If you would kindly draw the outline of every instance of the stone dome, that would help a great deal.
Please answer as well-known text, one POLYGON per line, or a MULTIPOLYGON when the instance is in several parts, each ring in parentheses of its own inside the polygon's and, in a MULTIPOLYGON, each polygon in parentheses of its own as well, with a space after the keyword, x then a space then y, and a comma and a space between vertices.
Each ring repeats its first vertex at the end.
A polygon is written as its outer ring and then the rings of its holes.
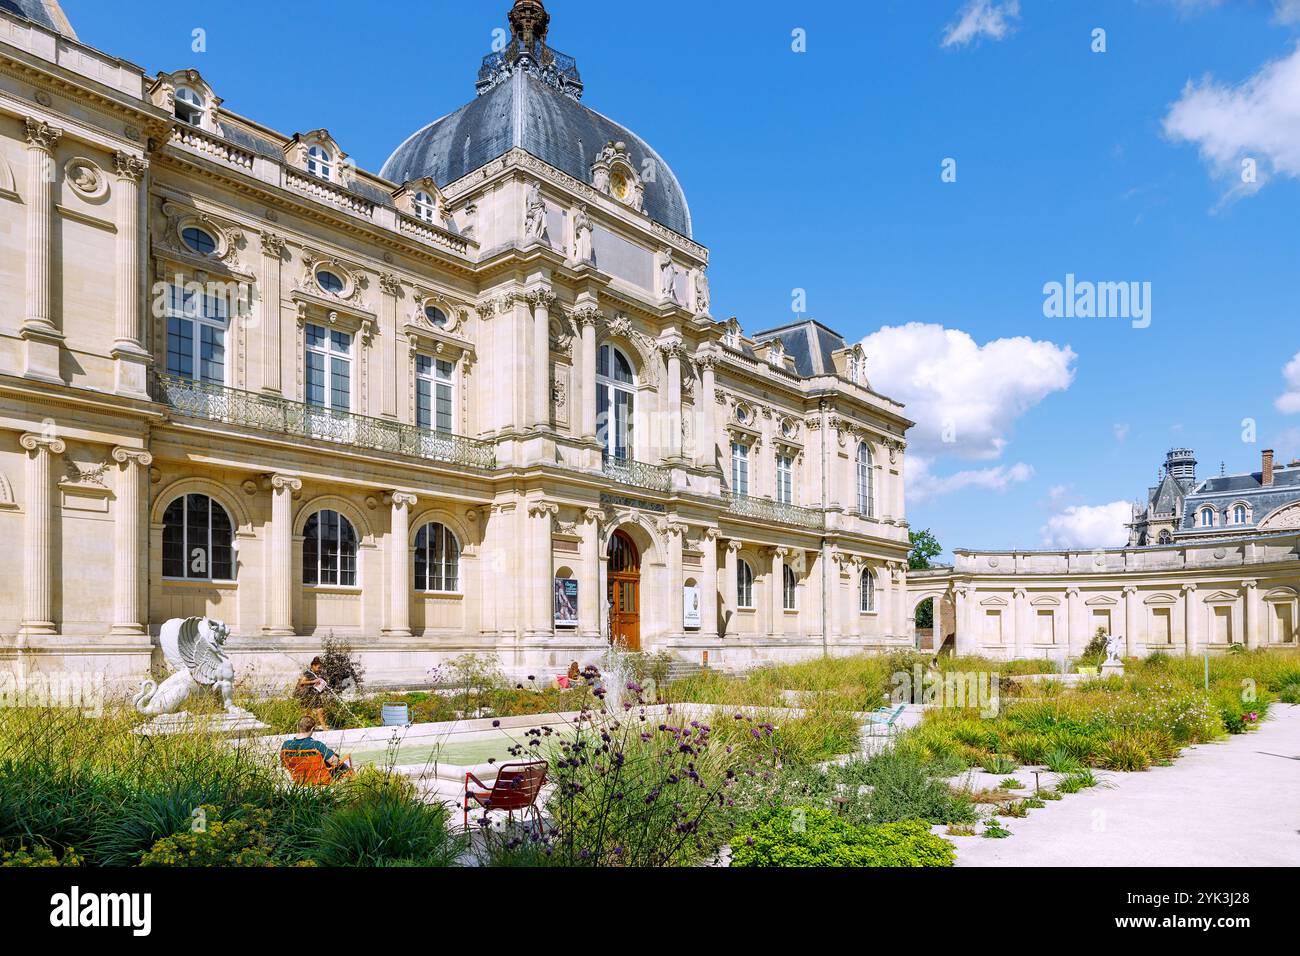
POLYGON ((691 215, 684 192, 675 174, 654 149, 632 131, 582 104, 583 86, 575 60, 550 48, 545 41, 550 18, 538 0, 518 0, 510 16, 513 42, 503 51, 484 58, 477 83, 478 97, 471 103, 417 131, 392 154, 383 167, 381 176, 399 184, 427 176, 444 187, 513 149, 520 148, 581 182, 592 183, 592 167, 602 149, 612 143, 625 143, 629 160, 636 170, 654 169, 654 181, 644 182, 643 211, 653 220, 686 237, 692 236, 691 215))

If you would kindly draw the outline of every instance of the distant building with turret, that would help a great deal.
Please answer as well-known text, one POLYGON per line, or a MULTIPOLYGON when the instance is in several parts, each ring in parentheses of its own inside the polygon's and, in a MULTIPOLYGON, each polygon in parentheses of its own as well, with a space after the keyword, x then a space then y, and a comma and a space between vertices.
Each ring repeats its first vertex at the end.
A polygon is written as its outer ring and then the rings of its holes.
POLYGON ((1196 477, 1197 462, 1193 450, 1174 449, 1169 451, 1156 485, 1149 489, 1146 503, 1135 503, 1129 543, 1130 547, 1164 545, 1205 537, 1222 537, 1296 528, 1297 512, 1287 507, 1300 501, 1300 459, 1285 465, 1275 465, 1273 450, 1263 450, 1260 471, 1220 476, 1200 481, 1196 477))

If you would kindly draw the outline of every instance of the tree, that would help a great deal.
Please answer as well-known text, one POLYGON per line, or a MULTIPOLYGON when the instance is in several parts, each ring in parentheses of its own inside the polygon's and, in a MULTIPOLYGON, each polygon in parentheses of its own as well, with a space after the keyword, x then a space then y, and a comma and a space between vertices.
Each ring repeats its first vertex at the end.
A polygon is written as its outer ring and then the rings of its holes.
POLYGON ((939 556, 944 551, 930 529, 918 531, 908 531, 912 547, 909 559, 909 569, 914 571, 927 570, 932 567, 931 560, 939 556))
MULTIPOLYGON (((910 531, 909 535, 912 547, 909 557, 909 569, 914 571, 927 570, 932 567, 931 561, 942 553, 943 549, 931 531, 927 529, 919 531, 910 531)), ((916 609, 915 624, 918 629, 928 630, 934 628, 934 601, 928 600, 921 603, 916 609)))

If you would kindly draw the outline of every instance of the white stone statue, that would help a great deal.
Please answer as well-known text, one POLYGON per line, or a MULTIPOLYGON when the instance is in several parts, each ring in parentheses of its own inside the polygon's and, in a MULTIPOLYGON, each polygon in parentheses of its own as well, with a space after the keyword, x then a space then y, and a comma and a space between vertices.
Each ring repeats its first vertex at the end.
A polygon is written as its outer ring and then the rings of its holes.
POLYGON ((1122 657, 1124 646, 1124 639, 1120 636, 1109 636, 1106 645, 1107 658, 1105 663, 1108 665, 1122 665, 1122 657))
POLYGON ((695 274, 694 283, 696 314, 704 316, 709 314, 710 306, 710 293, 708 277, 703 270, 698 270, 695 274))
POLYGON ((533 183, 529 186, 525 227, 525 238, 542 242, 547 240, 547 226, 546 207, 540 193, 540 187, 537 183, 533 183))
POLYGON ((574 261, 581 263, 591 262, 593 257, 593 227, 586 204, 581 204, 574 216, 574 248, 573 257, 574 261))
POLYGON ((224 646, 230 632, 224 623, 206 618, 171 619, 161 627, 160 642, 166 662, 176 672, 159 684, 151 680, 144 681, 139 692, 133 699, 136 710, 142 714, 152 716, 181 713, 189 700, 206 688, 213 688, 220 694, 226 713, 236 717, 252 717, 233 704, 232 698, 235 673, 233 665, 225 652, 224 646))
POLYGON ((671 250, 665 250, 660 261, 660 295, 662 299, 676 302, 676 268, 671 250))

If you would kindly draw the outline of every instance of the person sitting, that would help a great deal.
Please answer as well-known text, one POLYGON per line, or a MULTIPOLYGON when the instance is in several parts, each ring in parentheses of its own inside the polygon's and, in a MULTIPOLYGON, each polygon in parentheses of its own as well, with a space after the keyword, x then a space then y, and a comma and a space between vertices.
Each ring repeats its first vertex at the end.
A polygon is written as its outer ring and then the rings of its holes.
POLYGON ((328 684, 323 675, 323 661, 318 655, 311 662, 309 668, 301 673, 295 689, 295 697, 305 707, 313 712, 316 726, 323 730, 329 730, 324 707, 324 695, 329 689, 328 684))
POLYGON ((325 764, 334 780, 351 775, 353 771, 350 758, 342 759, 324 743, 313 738, 312 734, 316 728, 315 719, 308 715, 301 718, 298 724, 298 737, 287 739, 281 746, 282 752, 316 751, 320 753, 325 764))

